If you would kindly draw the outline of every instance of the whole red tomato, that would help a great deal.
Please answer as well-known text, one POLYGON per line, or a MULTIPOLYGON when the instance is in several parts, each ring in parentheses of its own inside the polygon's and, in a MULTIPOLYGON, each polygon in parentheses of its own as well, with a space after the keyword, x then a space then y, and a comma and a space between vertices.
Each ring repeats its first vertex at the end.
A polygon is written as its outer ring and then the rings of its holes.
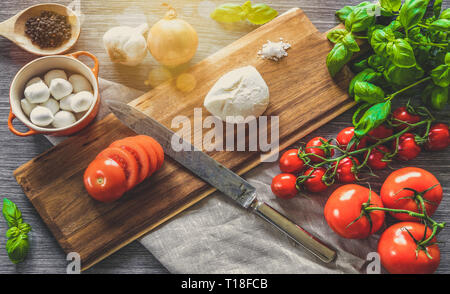
MULTIPOLYGON (((411 160, 415 158, 420 154, 421 150, 415 139, 415 135, 411 133, 404 133, 404 134, 400 136, 398 143, 398 149, 397 158, 403 161, 406 161, 411 160)), ((394 149, 395 147, 396 142, 394 140, 394 149)))
MULTIPOLYGON (((357 158, 346 157, 340 161, 337 168, 336 173, 337 180, 342 183, 354 183, 357 179, 357 170, 355 169, 359 164, 359 162, 357 158)), ((333 163, 333 169, 336 165, 336 162, 333 163)))
POLYGON ((388 148, 383 145, 380 145, 373 149, 372 150, 370 154, 367 162, 368 166, 374 170, 380 170, 386 168, 389 162, 390 161, 385 158, 385 155, 391 152, 388 148))
POLYGON ((437 151, 442 150, 448 147, 450 143, 450 137, 449 128, 446 124, 440 123, 438 123, 430 128, 428 140, 425 146, 426 149, 432 151, 437 151))
MULTIPOLYGON (((423 248, 418 248, 415 239, 419 241, 422 240, 425 234, 425 227, 423 224, 414 222, 401 222, 393 225, 386 229, 381 236, 378 243, 378 250, 383 267, 389 272, 393 274, 430 274, 436 271, 440 262, 440 250, 437 244, 427 246, 423 248), (426 255, 427 251, 431 258, 426 255)), ((426 237, 430 236, 432 231, 430 228, 427 228, 426 237)), ((436 238, 432 238, 432 243, 436 242, 436 238)))
MULTIPOLYGON (((410 190, 404 190, 404 188, 412 189, 420 193, 429 190, 424 194, 420 196, 425 200, 424 204, 428 215, 432 215, 436 210, 441 201, 443 194, 442 186, 433 174, 423 169, 415 167, 406 167, 395 171, 390 174, 383 183, 380 194, 384 206, 388 208, 399 209, 403 209, 415 212, 421 212, 418 208, 419 203, 417 198, 415 198, 414 192, 410 190)), ((390 213, 397 219, 405 221, 417 221, 417 218, 408 215, 404 213, 390 213)))
POLYGON ((324 182, 323 177, 326 173, 326 169, 322 167, 316 168, 318 169, 311 168, 305 171, 303 175, 306 176, 310 175, 310 178, 309 178, 303 182, 304 187, 309 191, 312 192, 320 192, 325 191, 328 187, 324 182))
POLYGON ((272 179, 271 188, 272 192, 278 197, 284 199, 288 199, 292 198, 297 195, 298 190, 297 190, 296 186, 296 182, 297 178, 293 175, 288 173, 283 173, 276 176, 272 179))
MULTIPOLYGON (((337 136, 336 139, 338 146, 343 149, 346 150, 348 145, 352 139, 354 135, 354 127, 347 127, 340 131, 337 136)), ((367 137, 363 137, 359 142, 356 149, 361 149, 367 146, 367 137)), ((349 151, 354 151, 355 149, 355 145, 351 146, 349 151)))
POLYGON ((367 203, 370 195, 370 207, 383 207, 380 197, 374 192, 362 186, 354 184, 347 184, 336 189, 331 195, 327 201, 324 210, 325 219, 330 227, 339 235, 345 238, 354 239, 360 239, 365 238, 379 230, 384 223, 385 213, 382 211, 374 211, 368 212, 372 223, 372 227, 366 215, 361 215, 364 203, 367 203), (359 219, 355 221, 358 217, 359 219))
POLYGON ((90 196, 99 201, 106 202, 110 202, 119 199, 127 190, 127 180, 123 169, 115 160, 108 158, 100 158, 102 159, 97 159, 91 162, 84 174, 84 184, 86 189, 90 196))
POLYGON ((393 130, 390 128, 384 125, 381 125, 379 126, 368 133, 368 141, 371 143, 375 143, 379 140, 387 138, 393 135, 393 130))
POLYGON ((394 120, 395 128, 398 132, 406 128, 410 124, 418 123, 421 119, 419 115, 413 114, 409 112, 408 113, 407 107, 402 106, 394 110, 393 115, 392 115, 394 120), (402 123, 400 122, 405 122, 408 124, 402 123))
POLYGON ((304 162, 303 160, 299 158, 297 149, 290 149, 285 152, 281 157, 279 163, 280 170, 284 173, 296 173, 301 171, 304 167, 304 162))
POLYGON ((323 145, 322 141, 324 142, 328 142, 325 138, 321 137, 316 137, 312 139, 306 144, 305 153, 310 153, 314 154, 310 156, 309 157, 312 162, 321 162, 324 160, 321 158, 329 158, 333 156, 334 154, 334 149, 330 148, 324 149, 316 148, 314 147, 319 147, 323 145), (319 155, 317 156, 314 155, 319 155))

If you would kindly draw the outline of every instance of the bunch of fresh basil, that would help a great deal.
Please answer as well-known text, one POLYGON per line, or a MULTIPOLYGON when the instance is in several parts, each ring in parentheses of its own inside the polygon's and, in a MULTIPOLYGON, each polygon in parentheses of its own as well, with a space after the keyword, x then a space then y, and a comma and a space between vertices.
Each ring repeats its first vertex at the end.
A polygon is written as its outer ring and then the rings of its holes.
POLYGON ((15 264, 19 263, 23 261, 27 255, 29 249, 29 245, 28 234, 31 230, 31 226, 23 221, 21 212, 13 202, 6 198, 4 198, 2 212, 4 217, 7 222, 9 228, 6 234, 7 239, 6 247, 7 253, 11 261, 15 264))
POLYGON ((356 74, 349 85, 349 93, 360 105, 354 116, 355 134, 359 137, 366 135, 369 131, 384 122, 391 112, 391 100, 397 95, 422 90, 422 101, 436 110, 442 110, 448 102, 448 87, 450 83, 449 73, 450 57, 449 51, 450 9, 442 10, 442 0, 407 0, 402 4, 402 0, 380 0, 379 3, 363 2, 356 6, 346 6, 335 13, 345 25, 345 29, 338 29, 330 31, 327 36, 329 40, 335 44, 328 56, 326 61, 329 72, 334 77, 352 58, 354 53, 360 51, 357 39, 366 39, 370 46, 370 50, 356 61, 351 64, 351 68, 356 74))

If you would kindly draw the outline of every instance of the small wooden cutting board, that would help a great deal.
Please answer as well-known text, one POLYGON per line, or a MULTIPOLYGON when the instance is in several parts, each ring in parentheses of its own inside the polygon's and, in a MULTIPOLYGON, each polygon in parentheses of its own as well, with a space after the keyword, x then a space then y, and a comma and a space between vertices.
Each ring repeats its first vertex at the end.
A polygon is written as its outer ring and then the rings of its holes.
MULTIPOLYGON (((83 172, 99 152, 115 140, 135 134, 111 114, 20 167, 14 173, 16 179, 65 252, 77 252, 81 255, 82 269, 86 269, 190 206, 211 193, 215 190, 168 157, 162 169, 116 202, 106 204, 93 200, 84 189, 83 172)), ((281 150, 296 142, 309 133, 337 116, 354 105, 347 95, 347 88, 351 75, 345 68, 335 81, 329 75, 325 63, 326 57, 332 46, 323 34, 319 33, 302 11, 297 7, 260 27, 194 66, 188 72, 196 81, 196 88, 188 94, 177 90, 172 81, 163 84, 129 103, 170 128, 174 117, 184 115, 192 121, 194 116, 194 108, 202 108, 204 97, 216 81, 224 74, 233 69, 248 65, 256 67, 270 88, 270 104, 264 116, 279 116, 279 142, 281 150), (278 41, 281 37, 293 46, 287 51, 289 55, 278 62, 258 58, 257 52, 267 40, 278 41)), ((259 152, 213 151, 208 154, 227 167, 242 175, 259 164, 261 159, 259 152)), ((208 112, 203 108, 203 117, 209 116, 208 112)))

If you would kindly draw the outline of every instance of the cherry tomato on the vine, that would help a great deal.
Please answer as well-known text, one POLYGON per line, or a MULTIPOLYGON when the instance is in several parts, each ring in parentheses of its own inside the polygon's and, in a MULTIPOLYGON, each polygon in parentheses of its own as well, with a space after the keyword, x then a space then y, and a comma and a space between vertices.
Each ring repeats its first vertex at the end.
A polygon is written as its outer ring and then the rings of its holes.
POLYGON ((303 160, 299 158, 297 149, 288 149, 281 157, 279 163, 280 170, 285 173, 295 173, 299 172, 303 169, 305 164, 303 160))
MULTIPOLYGON (((347 147, 354 135, 354 127, 348 127, 346 128, 345 128, 339 132, 336 138, 337 143, 339 147, 345 150, 347 149, 347 147)), ((364 138, 361 138, 358 144, 356 149, 361 149, 367 146, 367 137, 362 137, 364 138)), ((351 146, 349 151, 354 151, 355 149, 355 145, 351 146)))
POLYGON ((322 140, 323 142, 327 142, 329 141, 322 137, 315 137, 308 142, 304 151, 306 153, 313 153, 309 157, 311 161, 316 163, 321 162, 324 160, 321 158, 329 158, 333 156, 334 154, 334 149, 330 148, 325 149, 317 148, 323 145, 322 140))
POLYGON ((308 176, 309 174, 309 178, 304 181, 303 184, 306 189, 311 192, 320 192, 325 191, 328 187, 324 182, 323 177, 326 173, 326 169, 322 167, 320 167, 314 170, 314 168, 310 168, 303 173, 304 176, 308 176))
POLYGON ((387 138, 393 135, 393 130, 390 128, 384 125, 381 125, 376 128, 372 130, 368 133, 368 141, 371 143, 375 143, 379 140, 387 138))
MULTIPOLYGON (((415 139, 415 135, 411 133, 405 133, 400 136, 398 143, 397 158, 403 161, 406 161, 411 160, 415 158, 420 154, 421 150, 415 139)), ((396 141, 394 141, 393 144, 393 148, 395 148, 396 141)))
POLYGON ((297 178, 293 175, 288 173, 283 173, 276 176, 272 179, 271 188, 272 192, 278 197, 284 199, 288 199, 292 198, 297 195, 298 191, 296 187, 296 182, 297 178))
MULTIPOLYGON (((355 169, 359 164, 359 162, 357 158, 352 157, 346 157, 340 161, 337 167, 336 173, 336 177, 339 182, 344 183, 354 183, 357 179, 357 172, 355 169)), ((336 162, 334 162, 331 168, 335 168, 336 164, 336 162)))
POLYGON ((394 111, 392 115, 393 119, 394 119, 393 123, 396 125, 395 128, 398 132, 408 127, 408 124, 412 124, 417 123, 421 120, 421 116, 408 112, 407 107, 403 106, 396 109, 394 111), (401 123, 401 122, 405 122, 406 123, 401 123))
MULTIPOLYGON (((441 201, 443 194, 442 186, 433 174, 423 169, 415 167, 406 167, 392 172, 386 179, 382 185, 380 195, 384 205, 388 208, 399 209, 403 209, 415 212, 422 212, 417 208, 421 206, 419 200, 415 195, 414 191, 408 190, 406 189, 412 189, 420 193, 427 192, 420 196, 423 198, 426 211, 429 216, 433 215, 441 201)), ((418 219, 405 213, 391 213, 392 216, 400 220, 407 221, 418 221, 418 219)))
POLYGON ((438 123, 431 127, 429 133, 428 140, 425 146, 426 149, 432 151, 437 151, 442 150, 448 147, 450 143, 450 136, 449 129, 448 125, 442 123, 438 123))
POLYGON ((367 163, 370 168, 374 170, 380 170, 386 168, 389 162, 389 161, 385 159, 385 154, 392 152, 389 149, 383 145, 381 145, 376 147, 371 151, 367 163))
MULTIPOLYGON (((415 222, 401 222, 393 225, 386 229, 381 236, 378 243, 378 250, 383 267, 389 272, 393 274, 430 274, 436 271, 440 262, 440 250, 437 244, 429 245, 419 249, 415 240, 419 241, 422 240, 425 234, 425 225, 415 222)), ((426 237, 431 236, 432 228, 427 228, 426 233, 426 237)), ((432 243, 436 243, 436 238, 432 238, 432 243)))
POLYGON ((365 214, 361 215, 363 204, 368 202, 370 195, 370 207, 384 207, 380 198, 375 192, 365 187, 354 184, 348 184, 340 187, 335 190, 328 199, 325 206, 324 211, 325 218, 330 227, 339 235, 345 238, 354 239, 360 239, 365 238, 379 230, 384 223, 385 213, 382 211, 374 211, 368 212, 371 222, 365 214))

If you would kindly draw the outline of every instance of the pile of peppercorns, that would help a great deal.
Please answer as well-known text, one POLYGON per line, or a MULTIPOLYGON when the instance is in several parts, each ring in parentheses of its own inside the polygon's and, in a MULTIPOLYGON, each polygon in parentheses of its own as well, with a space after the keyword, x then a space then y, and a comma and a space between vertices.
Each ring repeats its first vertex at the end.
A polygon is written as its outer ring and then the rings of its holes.
POLYGON ((52 11, 42 11, 40 16, 36 17, 32 17, 28 19, 25 25, 25 32, 27 36, 31 39, 33 43, 38 45, 41 48, 54 48, 58 47, 66 41, 71 38, 71 25, 67 21, 67 17, 63 15, 58 14, 52 11))

